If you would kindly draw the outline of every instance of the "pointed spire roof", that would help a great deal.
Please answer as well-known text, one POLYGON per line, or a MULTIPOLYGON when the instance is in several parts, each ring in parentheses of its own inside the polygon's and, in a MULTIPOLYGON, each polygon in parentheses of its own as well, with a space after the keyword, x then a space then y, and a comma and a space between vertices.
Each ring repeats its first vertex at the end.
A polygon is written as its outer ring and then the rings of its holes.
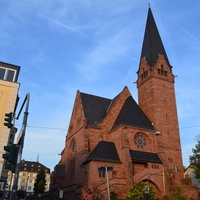
POLYGON ((146 26, 143 43, 141 55, 141 60, 144 56, 146 60, 150 67, 153 67, 157 60, 160 53, 161 54, 165 56, 166 61, 171 68, 170 62, 169 64, 168 58, 166 53, 160 36, 154 19, 152 12, 150 7, 149 7, 147 19, 146 26))

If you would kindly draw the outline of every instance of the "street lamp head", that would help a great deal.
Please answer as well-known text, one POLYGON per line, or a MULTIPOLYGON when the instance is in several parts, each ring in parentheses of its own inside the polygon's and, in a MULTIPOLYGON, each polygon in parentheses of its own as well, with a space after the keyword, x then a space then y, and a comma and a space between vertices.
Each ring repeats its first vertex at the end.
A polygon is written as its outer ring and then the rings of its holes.
POLYGON ((160 131, 156 131, 155 134, 156 135, 160 135, 162 133, 160 131))

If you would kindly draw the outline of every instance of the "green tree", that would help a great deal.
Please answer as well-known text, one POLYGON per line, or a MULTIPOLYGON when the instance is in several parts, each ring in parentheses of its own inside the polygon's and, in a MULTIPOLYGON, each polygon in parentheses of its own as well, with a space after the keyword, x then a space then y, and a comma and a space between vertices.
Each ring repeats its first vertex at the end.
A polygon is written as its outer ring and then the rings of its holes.
POLYGON ((146 199, 146 200, 150 199, 152 200, 156 200, 157 198, 156 194, 152 186, 147 182, 141 182, 143 181, 136 183, 135 183, 131 186, 128 192, 128 200, 142 200, 146 199))
POLYGON ((193 154, 194 155, 190 156, 190 162, 191 166, 194 170, 195 177, 196 179, 200 179, 200 140, 198 140, 197 145, 196 143, 195 148, 192 149, 193 154))
POLYGON ((114 192, 111 192, 110 195, 110 199, 113 200, 118 200, 117 195, 118 197, 118 194, 114 192))
POLYGON ((46 181, 45 177, 46 177, 44 169, 41 169, 38 173, 36 177, 36 179, 34 185, 34 192, 35 194, 44 193, 45 189, 46 181))
POLYGON ((172 188, 172 194, 173 200, 186 200, 187 198, 181 188, 177 186, 176 186, 172 188))

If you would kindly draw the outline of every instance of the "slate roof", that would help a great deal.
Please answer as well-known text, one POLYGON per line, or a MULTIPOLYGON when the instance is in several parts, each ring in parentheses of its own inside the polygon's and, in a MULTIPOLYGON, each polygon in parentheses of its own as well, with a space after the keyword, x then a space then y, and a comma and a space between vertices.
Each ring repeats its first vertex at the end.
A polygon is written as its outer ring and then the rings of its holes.
POLYGON ((20 168, 20 171, 36 172, 38 172, 38 170, 42 168, 43 170, 44 168, 45 172, 50 173, 50 169, 45 166, 42 164, 38 162, 32 161, 30 161, 22 160, 20 168))
POLYGON ((157 59, 159 54, 165 55, 164 56, 169 66, 171 67, 166 53, 160 36, 151 10, 149 7, 148 13, 146 25, 144 37, 142 50, 141 55, 141 60, 144 56, 146 59, 146 60, 150 67, 153 67, 156 62, 157 59))
POLYGON ((115 146, 114 142, 102 141, 101 140, 89 155, 85 161, 82 163, 85 164, 91 161, 102 161, 106 162, 121 163, 115 146))
POLYGON ((116 120, 114 124, 113 128, 121 124, 126 125, 142 128, 153 130, 154 130, 154 128, 151 122, 144 113, 139 106, 132 97, 133 96, 131 96, 127 98, 116 120))
POLYGON ((97 126, 99 122, 101 122, 106 114, 106 112, 109 106, 112 101, 113 100, 109 99, 92 95, 84 93, 80 93, 81 95, 81 97, 84 113, 87 120, 88 125, 90 125, 97 126))
POLYGON ((145 163, 149 162, 158 163, 162 163, 162 162, 159 157, 156 153, 149 152, 139 151, 134 150, 130 150, 130 154, 133 162, 145 163))
MULTIPOLYGON (((85 116, 87 120, 87 124, 91 126, 98 126, 98 122, 99 124, 103 119, 112 105, 115 100, 117 99, 118 95, 112 100, 112 99, 105 98, 89 94, 84 93, 80 93, 84 112, 85 116)), ((140 108, 139 106, 131 96, 129 97, 128 97, 124 104, 122 109, 119 114, 113 126, 113 128, 119 125, 126 125, 153 130, 154 130, 154 128, 151 122, 140 108)))

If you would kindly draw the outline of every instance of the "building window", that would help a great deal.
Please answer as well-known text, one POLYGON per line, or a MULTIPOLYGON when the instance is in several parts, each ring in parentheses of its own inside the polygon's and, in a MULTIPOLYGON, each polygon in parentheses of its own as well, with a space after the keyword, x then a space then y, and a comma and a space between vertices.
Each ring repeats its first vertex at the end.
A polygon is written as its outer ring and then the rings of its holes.
POLYGON ((11 69, 4 68, 0 67, 0 79, 3 80, 14 82, 15 78, 16 71, 11 69))
POLYGON ((26 182, 25 181, 25 179, 22 179, 22 183, 26 182))
POLYGON ((2 68, 0 68, 0 79, 4 80, 4 76, 5 76, 6 69, 2 68))
POLYGON ((144 147, 146 144, 146 140, 143 134, 142 133, 138 133, 134 136, 134 140, 133 138, 135 145, 139 148, 144 148, 144 147))
POLYGON ((165 76, 167 76, 167 71, 164 70, 163 65, 161 65, 161 68, 157 70, 158 72, 158 74, 165 76))
POLYGON ((76 142, 74 141, 72 145, 72 152, 75 152, 76 150, 76 142))
POLYGON ((159 165, 153 164, 152 165, 152 169, 159 169, 159 165))
POLYGON ((99 177, 105 177, 105 171, 99 171, 99 177))
POLYGON ((146 69, 145 71, 143 67, 143 71, 141 77, 142 80, 146 78, 148 75, 148 71, 146 69))
POLYGON ((32 188, 31 186, 28 186, 28 189, 29 191, 33 189, 32 188))

